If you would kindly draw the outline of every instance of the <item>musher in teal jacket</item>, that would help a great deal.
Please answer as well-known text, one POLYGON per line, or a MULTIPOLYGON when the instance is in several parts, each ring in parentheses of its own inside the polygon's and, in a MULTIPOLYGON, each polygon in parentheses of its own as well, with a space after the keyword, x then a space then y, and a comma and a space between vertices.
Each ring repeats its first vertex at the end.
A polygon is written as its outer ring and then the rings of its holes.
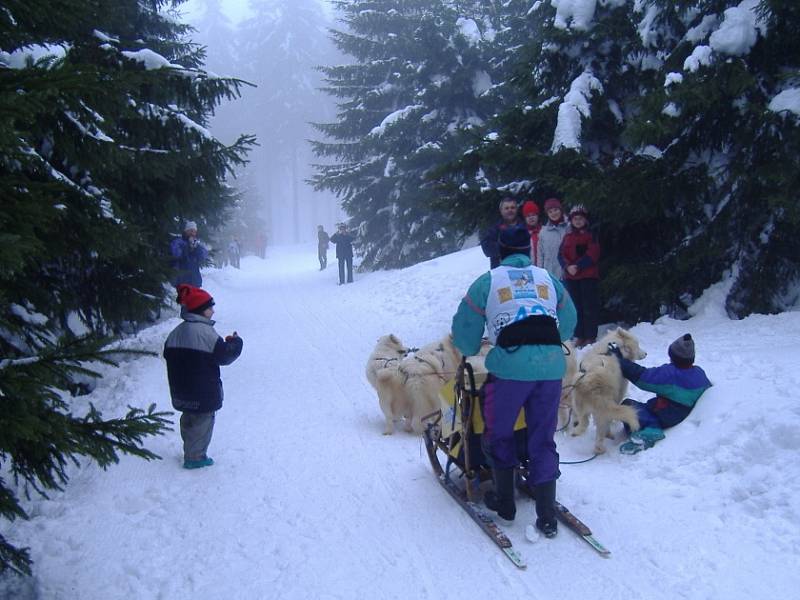
POLYGON ((484 503, 502 518, 513 520, 516 511, 514 499, 514 469, 519 463, 514 444, 513 427, 521 408, 525 408, 528 444, 529 474, 528 481, 536 498, 537 528, 550 538, 556 534, 555 493, 559 459, 554 439, 562 379, 566 368, 561 342, 571 338, 576 322, 575 307, 560 281, 541 268, 532 265, 530 259, 530 236, 524 226, 502 230, 499 239, 501 264, 473 282, 453 318, 452 330, 456 347, 466 356, 478 354, 485 329, 494 347, 488 354, 485 363, 490 375, 483 389, 483 414, 486 427, 482 441, 486 455, 492 466, 495 490, 486 494, 484 503))

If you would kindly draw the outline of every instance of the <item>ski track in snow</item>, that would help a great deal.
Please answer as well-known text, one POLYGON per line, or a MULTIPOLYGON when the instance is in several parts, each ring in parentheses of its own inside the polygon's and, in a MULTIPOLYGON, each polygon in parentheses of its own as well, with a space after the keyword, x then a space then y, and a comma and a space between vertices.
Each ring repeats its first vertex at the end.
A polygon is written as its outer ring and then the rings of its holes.
MULTIPOLYGON (((686 323, 665 319, 632 328, 649 354, 645 366, 664 363, 667 344, 689 330, 698 342, 698 361, 714 383, 688 419, 654 448, 631 457, 616 452, 620 438, 606 442, 607 453, 584 465, 563 465, 558 496, 613 553, 604 560, 564 527, 554 540, 526 541, 525 529, 535 518, 533 503, 518 496, 517 520, 504 529, 530 566, 519 572, 435 482, 420 439, 402 431, 383 437, 383 417, 363 369, 378 336, 394 332, 409 346, 420 346, 445 336, 457 304, 471 281, 487 268, 487 259, 475 248, 401 270, 357 275, 355 284, 336 286, 336 263, 323 273, 316 271, 314 248, 271 249, 266 261, 247 256, 241 269, 206 270, 204 286, 216 297, 216 330, 223 336, 236 329, 245 341, 241 359, 221 370, 226 395, 209 452, 217 464, 195 472, 181 469, 181 442, 177 430, 147 442, 164 460, 148 462, 126 456, 105 472, 94 465, 72 470, 67 490, 25 503, 32 519, 2 524, 4 536, 31 549, 35 576, 0 582, 0 594, 21 599, 185 599, 250 598, 307 599, 479 597, 490 593, 513 597, 693 599, 779 597, 800 584, 799 481, 796 460, 800 446, 800 407, 797 403, 800 312, 731 321, 709 310, 686 323)), ((108 374, 91 396, 75 399, 77 414, 92 401, 108 416, 122 414, 128 405, 172 410, 161 356, 124 361, 119 370, 100 368, 108 374)), ((577 439, 558 433, 561 460, 579 460, 592 455, 593 428, 577 439)), ((141 332, 129 345, 159 352, 176 317, 141 332)), ((644 401, 649 395, 631 386, 627 395, 644 401)))

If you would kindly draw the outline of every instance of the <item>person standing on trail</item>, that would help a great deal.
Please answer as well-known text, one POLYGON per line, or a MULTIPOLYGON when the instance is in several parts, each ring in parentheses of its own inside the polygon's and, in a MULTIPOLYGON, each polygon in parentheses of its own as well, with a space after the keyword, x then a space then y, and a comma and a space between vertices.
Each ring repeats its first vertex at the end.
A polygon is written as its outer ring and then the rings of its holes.
POLYGON ((330 241, 336 245, 336 256, 338 260, 339 272, 339 285, 345 284, 345 268, 347 271, 347 276, 346 283, 353 283, 353 268, 352 264, 353 258, 353 252, 352 243, 355 237, 349 232, 346 223, 339 223, 337 233, 330 237, 330 241))
POLYGON ((501 200, 498 206, 501 218, 481 235, 480 242, 481 247, 484 253, 490 260, 490 268, 496 268, 500 263, 501 259, 499 254, 498 239, 502 230, 522 224, 518 212, 518 206, 516 200, 507 196, 501 200))
POLYGON ((548 198, 544 204, 546 218, 539 232, 536 254, 536 265, 545 269, 557 279, 562 279, 562 268, 558 258, 562 241, 566 233, 568 225, 564 217, 561 202, 555 198, 548 198))
POLYGON ((574 334, 576 337, 575 344, 578 349, 596 342, 600 318, 599 267, 600 247, 596 234, 588 228, 588 213, 583 205, 578 204, 569 211, 569 226, 560 246, 558 259, 563 271, 562 279, 576 307, 578 319, 574 334))
POLYGON ((176 287, 180 284, 185 283, 199 287, 202 286, 202 277, 200 273, 200 267, 206 262, 208 251, 204 244, 197 238, 197 224, 193 221, 186 221, 182 236, 173 240, 170 247, 174 267, 178 270, 174 280, 176 287))
POLYGON ((327 253, 330 241, 330 237, 322 225, 318 225, 318 258, 320 265, 320 271, 325 269, 327 266, 327 253))
POLYGON ((493 472, 494 490, 487 492, 484 498, 486 506, 507 521, 515 518, 515 468, 520 464, 514 441, 514 425, 520 411, 524 406, 527 427, 528 483, 536 503, 536 528, 549 538, 557 534, 555 499, 559 459, 554 440, 561 392, 561 382, 566 366, 561 344, 571 337, 576 321, 575 307, 561 282, 546 271, 530 263, 530 234, 524 225, 501 230, 498 242, 501 264, 473 281, 452 320, 453 342, 465 357, 478 354, 485 329, 493 346, 484 361, 489 375, 481 391, 483 400, 482 410, 486 426, 482 439, 483 448, 493 472))
POLYGON ((223 391, 219 366, 233 363, 242 353, 243 341, 235 331, 224 339, 218 335, 213 326, 214 300, 208 292, 200 288, 181 283, 177 288, 178 294, 177 301, 182 306, 181 315, 183 321, 168 335, 164 348, 171 399, 174 408, 182 413, 180 419, 180 431, 183 442, 184 460, 183 467, 188 470, 211 466, 214 462, 207 454, 215 422, 215 412, 221 408, 223 400, 223 391))

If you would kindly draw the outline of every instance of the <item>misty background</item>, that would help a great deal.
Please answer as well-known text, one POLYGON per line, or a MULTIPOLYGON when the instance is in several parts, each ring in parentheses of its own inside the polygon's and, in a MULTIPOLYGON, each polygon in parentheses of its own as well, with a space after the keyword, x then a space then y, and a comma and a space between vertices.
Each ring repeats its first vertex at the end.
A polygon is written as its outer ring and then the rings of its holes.
POLYGON ((335 26, 333 9, 326 3, 315 0, 191 0, 181 7, 184 20, 197 30, 191 39, 207 48, 206 68, 217 75, 242 79, 254 85, 243 87, 242 98, 224 102, 213 117, 210 127, 213 134, 224 143, 230 144, 242 133, 256 134, 258 144, 249 154, 249 164, 237 170, 236 178, 228 182, 240 193, 239 212, 221 237, 237 236, 248 251, 258 228, 266 234, 268 245, 316 241, 316 229, 321 223, 329 233, 337 222, 347 219, 337 198, 329 192, 317 192, 306 182, 312 173, 311 163, 318 162, 307 140, 320 136, 309 123, 335 121, 336 107, 334 98, 319 89, 324 84, 317 67, 347 62, 329 40, 328 28, 335 26))

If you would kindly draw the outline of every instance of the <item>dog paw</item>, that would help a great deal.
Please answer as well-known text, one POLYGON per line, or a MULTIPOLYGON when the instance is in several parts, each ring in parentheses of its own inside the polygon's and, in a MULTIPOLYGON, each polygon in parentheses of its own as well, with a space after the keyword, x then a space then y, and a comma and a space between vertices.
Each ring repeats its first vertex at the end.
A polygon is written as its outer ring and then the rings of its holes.
POLYGON ((595 454, 600 455, 600 454, 604 454, 606 451, 605 447, 600 445, 596 445, 594 449, 595 454))

